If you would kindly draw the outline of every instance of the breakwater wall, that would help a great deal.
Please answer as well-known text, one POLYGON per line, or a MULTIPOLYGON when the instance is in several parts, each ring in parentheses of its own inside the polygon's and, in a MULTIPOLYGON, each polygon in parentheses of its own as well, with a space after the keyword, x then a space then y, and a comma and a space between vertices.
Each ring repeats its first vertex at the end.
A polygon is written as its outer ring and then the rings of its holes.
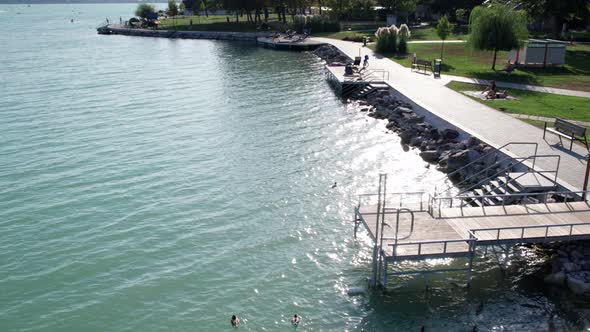
POLYGON ((207 31, 188 31, 166 30, 141 29, 133 28, 104 26, 97 29, 98 34, 135 36, 140 37, 175 38, 184 39, 201 39, 222 40, 255 41, 259 37, 270 37, 272 34, 268 32, 229 32, 207 31))

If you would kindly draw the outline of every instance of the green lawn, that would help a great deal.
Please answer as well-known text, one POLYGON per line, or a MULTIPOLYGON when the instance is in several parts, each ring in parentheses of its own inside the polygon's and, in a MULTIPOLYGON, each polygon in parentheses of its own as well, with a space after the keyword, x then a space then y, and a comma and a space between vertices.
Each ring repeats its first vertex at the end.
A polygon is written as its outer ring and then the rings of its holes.
MULTIPOLYGON (((548 86, 585 91, 590 91, 590 45, 576 45, 568 46, 566 57, 566 65, 562 67, 517 69, 510 74, 500 71, 490 70, 493 57, 493 52, 473 51, 464 44, 445 44, 444 59, 441 72, 453 75, 483 79, 548 86)), ((431 60, 440 58, 440 50, 441 44, 408 44, 408 54, 417 54, 417 58, 431 60)), ((411 66, 411 56, 404 56, 385 54, 390 58, 407 67, 411 66)), ((499 52, 497 62, 496 69, 503 69, 507 61, 507 52, 499 52)))
MULTIPOLYGON (((208 17, 204 16, 179 16, 175 18, 162 19, 158 29, 174 29, 186 31, 221 31, 244 32, 256 32, 261 30, 254 23, 246 21, 246 16, 241 17, 238 23, 235 22, 235 16, 230 16, 230 22, 228 23, 225 15, 209 15, 208 17), (192 26, 190 23, 192 19, 192 26)), ((285 23, 279 22, 276 14, 271 14, 268 23, 272 30, 283 30, 285 23)), ((287 22, 291 20, 291 16, 287 16, 287 22)))
MULTIPOLYGON (((586 98, 567 96, 545 93, 511 89, 506 89, 511 97, 515 97, 517 100, 483 100, 476 98, 471 98, 477 101, 500 111, 508 113, 523 114, 539 116, 574 120, 590 122, 590 109, 588 106, 590 103, 590 99, 586 98)), ((456 91, 483 91, 486 86, 458 82, 451 82, 447 86, 456 91)), ((502 87, 498 90, 504 90, 502 87)))
MULTIPOLYGON (((411 35, 410 40, 440 40, 440 39, 436 32, 436 28, 432 26, 426 26, 428 27, 417 28, 411 29, 411 35)), ((453 25, 453 29, 452 34, 448 36, 447 40, 465 40, 467 37, 467 26, 459 26, 453 25)))

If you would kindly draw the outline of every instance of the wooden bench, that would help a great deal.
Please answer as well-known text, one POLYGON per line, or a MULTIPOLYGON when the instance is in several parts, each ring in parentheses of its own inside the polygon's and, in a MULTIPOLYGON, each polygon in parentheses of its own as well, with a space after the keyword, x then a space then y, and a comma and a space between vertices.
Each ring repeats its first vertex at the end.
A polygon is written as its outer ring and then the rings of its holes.
POLYGON ((544 129, 543 140, 545 137, 545 133, 548 131, 555 134, 559 137, 561 145, 563 146, 562 137, 564 137, 571 140, 571 142, 569 150, 571 151, 573 147, 573 142, 576 140, 584 143, 588 151, 588 144, 586 138, 586 128, 564 120, 560 119, 556 119, 554 124, 554 128, 547 128, 547 121, 544 125, 544 129))
POLYGON ((419 71, 421 67, 426 73, 426 69, 430 69, 431 73, 433 70, 432 61, 428 60, 418 59, 414 59, 413 63, 412 64, 412 70, 416 67, 419 71))

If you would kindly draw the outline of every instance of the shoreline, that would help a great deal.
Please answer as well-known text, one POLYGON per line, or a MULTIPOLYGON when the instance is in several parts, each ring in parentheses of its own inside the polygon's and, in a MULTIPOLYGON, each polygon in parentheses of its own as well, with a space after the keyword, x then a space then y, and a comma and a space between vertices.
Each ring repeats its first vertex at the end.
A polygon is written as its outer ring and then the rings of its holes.
POLYGON ((106 26, 98 27, 97 29, 98 34, 107 35, 119 35, 141 37, 169 38, 173 39, 177 38, 182 39, 198 39, 221 40, 248 41, 256 41, 257 38, 262 37, 269 37, 273 34, 269 32, 231 32, 209 31, 196 31, 174 30, 158 30, 116 27, 106 26))

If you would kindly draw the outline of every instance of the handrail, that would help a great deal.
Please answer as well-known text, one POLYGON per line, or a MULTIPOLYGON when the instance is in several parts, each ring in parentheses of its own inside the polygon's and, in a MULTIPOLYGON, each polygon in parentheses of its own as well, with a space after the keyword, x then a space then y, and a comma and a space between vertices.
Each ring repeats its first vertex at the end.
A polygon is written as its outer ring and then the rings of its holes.
POLYGON ((390 243, 389 246, 393 246, 392 251, 393 256, 397 256, 397 248, 400 246, 413 246, 418 245, 418 250, 417 255, 421 255, 422 251, 422 246, 424 245, 443 244, 443 251, 435 254, 446 254, 448 249, 448 244, 453 243, 466 242, 469 246, 469 252, 473 251, 475 247, 474 244, 477 239, 471 237, 468 239, 454 239, 438 240, 416 241, 400 243, 390 243))
MULTIPOLYGON (((446 174, 446 176, 434 182, 439 183, 448 178, 469 167, 483 159, 491 155, 491 154, 501 152, 501 150, 511 145, 534 145, 535 147, 533 155, 536 155, 538 150, 538 143, 534 142, 509 142, 497 148, 492 148, 492 150, 488 152, 481 155, 469 163, 454 171, 450 173, 446 174)), ((449 187, 441 192, 445 192, 449 190, 449 187)), ((533 160, 533 169, 535 165, 535 160, 533 160)), ((436 193, 436 184, 435 186, 435 195, 436 193)))
MULTIPOLYGON (((519 229, 521 230, 520 237, 516 238, 505 238, 510 240, 515 239, 524 239, 525 231, 528 229, 532 229, 545 228, 545 233, 544 238, 547 239, 550 228, 565 227, 569 227, 569 232, 568 237, 571 237, 575 226, 590 226, 590 222, 585 222, 581 223, 556 224, 542 225, 516 226, 515 226, 483 228, 473 229, 469 229, 474 234, 477 232, 485 232, 496 231, 496 240, 501 240, 501 230, 514 230, 519 229)), ((563 234, 559 236, 564 236, 563 234)))
MULTIPOLYGON (((460 191, 459 195, 465 192, 477 187, 486 182, 491 178, 494 178, 498 176, 503 173, 507 173, 506 171, 520 165, 522 165, 527 161, 531 159, 535 160, 538 158, 557 158, 558 160, 556 168, 554 171, 538 171, 533 168, 529 168, 529 170, 535 173, 541 174, 546 173, 553 173, 555 174, 553 182, 556 182, 559 169, 560 162, 561 156, 557 155, 532 155, 534 156, 512 158, 510 157, 504 158, 501 162, 509 160, 519 161, 514 164, 510 164, 494 174, 490 176, 488 176, 484 179, 473 185, 460 191)), ((489 170, 489 168, 484 168, 478 172, 471 175, 465 179, 459 182, 456 186, 459 186, 480 174, 489 170)), ((439 193, 435 193, 435 197, 437 197, 453 188, 453 186, 449 186, 449 187, 439 193)))
POLYGON ((396 244, 399 239, 399 223, 400 213, 403 211, 407 213, 408 211, 411 215, 411 224, 410 231, 409 235, 401 239, 404 239, 408 237, 413 233, 415 217, 414 219, 414 213, 410 209, 404 208, 399 208, 401 209, 397 209, 396 221, 395 240, 396 244))
MULTIPOLYGON (((486 182, 491 178, 495 178, 506 171, 519 165, 524 164, 527 160, 531 159, 542 158, 557 158, 558 160, 556 168, 554 171, 538 171, 534 169, 530 169, 533 173, 537 173, 542 175, 544 173, 555 173, 553 182, 556 182, 559 169, 560 162, 561 156, 557 155, 534 155, 534 156, 514 158, 515 161, 520 160, 516 164, 512 164, 507 166, 493 175, 486 178, 473 185, 469 188, 463 190, 458 194, 460 195, 465 192, 477 187, 486 182)), ((479 174, 483 171, 488 171, 485 169, 475 174, 479 174)))
MULTIPOLYGON (((404 200, 403 202, 405 196, 419 196, 420 211, 423 211, 424 203, 424 195, 427 194, 425 191, 418 191, 414 192, 398 192, 384 193, 388 197, 392 197, 388 201, 393 203, 398 196, 399 198, 399 203, 398 207, 404 207, 404 200)), ((379 196, 379 194, 358 194, 358 203, 357 208, 361 206, 364 198, 379 196)))
MULTIPOLYGON (((478 196, 468 195, 450 196, 433 198, 433 200, 438 200, 438 218, 442 216, 441 210, 442 206, 441 201, 448 201, 459 200, 459 206, 463 209, 463 202, 468 199, 472 199, 476 198, 479 199, 505 197, 522 197, 523 203, 519 204, 526 206, 527 204, 525 199, 529 197, 537 197, 542 196, 544 201, 551 195, 563 195, 566 203, 568 202, 568 197, 571 196, 571 201, 578 201, 587 202, 589 200, 576 200, 578 194, 586 194, 590 193, 590 189, 585 191, 555 191, 536 193, 516 193, 506 194, 484 195, 476 195, 478 196)), ((435 218, 437 218, 434 214, 434 206, 432 206, 430 214, 435 218)), ((485 212, 485 206, 482 206, 483 211, 485 212)), ((505 200, 503 202, 502 206, 504 206, 505 200)))

